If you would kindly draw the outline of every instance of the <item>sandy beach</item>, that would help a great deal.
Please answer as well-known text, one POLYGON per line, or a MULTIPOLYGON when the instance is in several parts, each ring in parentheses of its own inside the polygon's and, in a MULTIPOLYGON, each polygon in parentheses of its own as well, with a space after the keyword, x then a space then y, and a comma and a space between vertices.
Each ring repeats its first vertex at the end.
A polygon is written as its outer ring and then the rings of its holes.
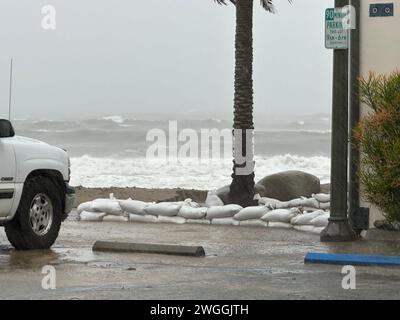
POLYGON ((181 201, 190 198, 197 202, 204 202, 207 195, 207 191, 201 190, 191 190, 178 188, 172 189, 157 189, 135 188, 137 187, 129 188, 130 187, 122 188, 115 187, 105 188, 86 188, 79 185, 76 189, 76 197, 75 206, 87 201, 89 201, 100 198, 108 198, 112 192, 117 199, 126 199, 131 198, 137 200, 146 201, 148 202, 153 201, 157 202, 162 201, 181 201))

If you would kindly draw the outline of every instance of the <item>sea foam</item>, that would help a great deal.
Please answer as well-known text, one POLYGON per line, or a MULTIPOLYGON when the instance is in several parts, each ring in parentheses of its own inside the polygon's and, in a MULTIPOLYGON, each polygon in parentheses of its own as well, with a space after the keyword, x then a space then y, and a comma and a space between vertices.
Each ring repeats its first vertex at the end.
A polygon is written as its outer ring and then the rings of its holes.
MULTIPOLYGON (((72 168, 71 184, 89 187, 130 187, 161 188, 183 188, 208 190, 220 187, 230 183, 230 178, 232 167, 232 159, 220 159, 200 160, 187 158, 170 162, 156 159, 136 158, 105 158, 86 156, 76 157, 71 159, 72 168)), ((267 175, 287 170, 301 170, 318 176, 322 182, 329 182, 330 176, 330 158, 322 156, 305 157, 288 154, 266 157, 256 157, 256 181, 267 175)))

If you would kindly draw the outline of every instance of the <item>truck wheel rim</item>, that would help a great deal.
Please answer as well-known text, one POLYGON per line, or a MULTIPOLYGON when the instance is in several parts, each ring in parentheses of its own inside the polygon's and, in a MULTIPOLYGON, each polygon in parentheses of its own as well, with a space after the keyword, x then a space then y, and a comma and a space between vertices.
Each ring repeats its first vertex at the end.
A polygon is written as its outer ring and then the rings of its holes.
POLYGON ((32 229, 37 235, 42 236, 48 233, 48 232, 51 227, 53 219, 53 207, 51 201, 47 195, 43 194, 37 194, 33 199, 31 203, 30 210, 30 224, 32 229))

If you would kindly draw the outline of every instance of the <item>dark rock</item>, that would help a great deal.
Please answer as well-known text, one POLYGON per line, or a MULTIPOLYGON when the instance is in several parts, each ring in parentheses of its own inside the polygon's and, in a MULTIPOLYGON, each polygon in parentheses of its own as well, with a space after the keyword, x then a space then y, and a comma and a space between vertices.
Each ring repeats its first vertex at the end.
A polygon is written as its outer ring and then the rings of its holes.
POLYGON ((321 184, 320 191, 322 193, 326 194, 330 194, 331 190, 331 184, 329 183, 325 184, 321 184))
MULTIPOLYGON (((313 193, 317 193, 321 192, 320 181, 317 177, 307 173, 298 171, 289 171, 267 176, 255 184, 255 194, 259 194, 263 197, 269 197, 283 201, 287 201, 298 198, 302 196, 306 197, 310 197, 313 193)), ((221 200, 226 204, 231 203, 229 197, 230 185, 226 185, 218 189, 216 193, 221 200)))
POLYGON ((271 175, 264 178, 257 183, 257 187, 261 196, 277 199, 281 201, 287 201, 301 197, 311 197, 312 194, 320 192, 320 180, 316 176, 300 171, 288 171, 271 175))

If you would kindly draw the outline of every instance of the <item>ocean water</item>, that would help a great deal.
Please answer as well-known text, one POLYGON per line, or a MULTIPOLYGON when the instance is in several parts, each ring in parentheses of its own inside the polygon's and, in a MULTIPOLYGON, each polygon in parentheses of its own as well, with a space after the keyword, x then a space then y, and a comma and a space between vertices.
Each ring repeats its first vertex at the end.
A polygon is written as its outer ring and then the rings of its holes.
MULTIPOLYGON (((106 116, 78 119, 18 119, 13 122, 18 135, 35 138, 67 149, 71 157, 71 184, 89 187, 125 187, 172 188, 176 187, 202 189, 206 190, 220 187, 229 183, 232 168, 231 147, 227 140, 220 140, 222 146, 211 149, 212 144, 209 140, 209 147, 205 144, 207 140, 201 133, 213 129, 218 133, 224 132, 230 134, 231 120, 227 117, 203 118, 199 115, 190 117, 165 115, 156 120, 150 115, 106 115, 106 116), (149 132, 157 133, 157 141, 165 142, 158 148, 168 155, 180 154, 179 158, 150 158, 145 155, 154 142, 145 139, 149 132), (188 141, 192 141, 191 152, 184 153, 188 141), (171 130, 176 124, 177 132, 171 130), (185 138, 185 133, 191 136, 185 138), (205 151, 209 150, 210 157, 205 151)), ((256 180, 267 175, 286 170, 301 170, 317 175, 323 183, 330 181, 330 115, 319 114, 304 116, 285 115, 257 117, 255 123, 256 180)))

